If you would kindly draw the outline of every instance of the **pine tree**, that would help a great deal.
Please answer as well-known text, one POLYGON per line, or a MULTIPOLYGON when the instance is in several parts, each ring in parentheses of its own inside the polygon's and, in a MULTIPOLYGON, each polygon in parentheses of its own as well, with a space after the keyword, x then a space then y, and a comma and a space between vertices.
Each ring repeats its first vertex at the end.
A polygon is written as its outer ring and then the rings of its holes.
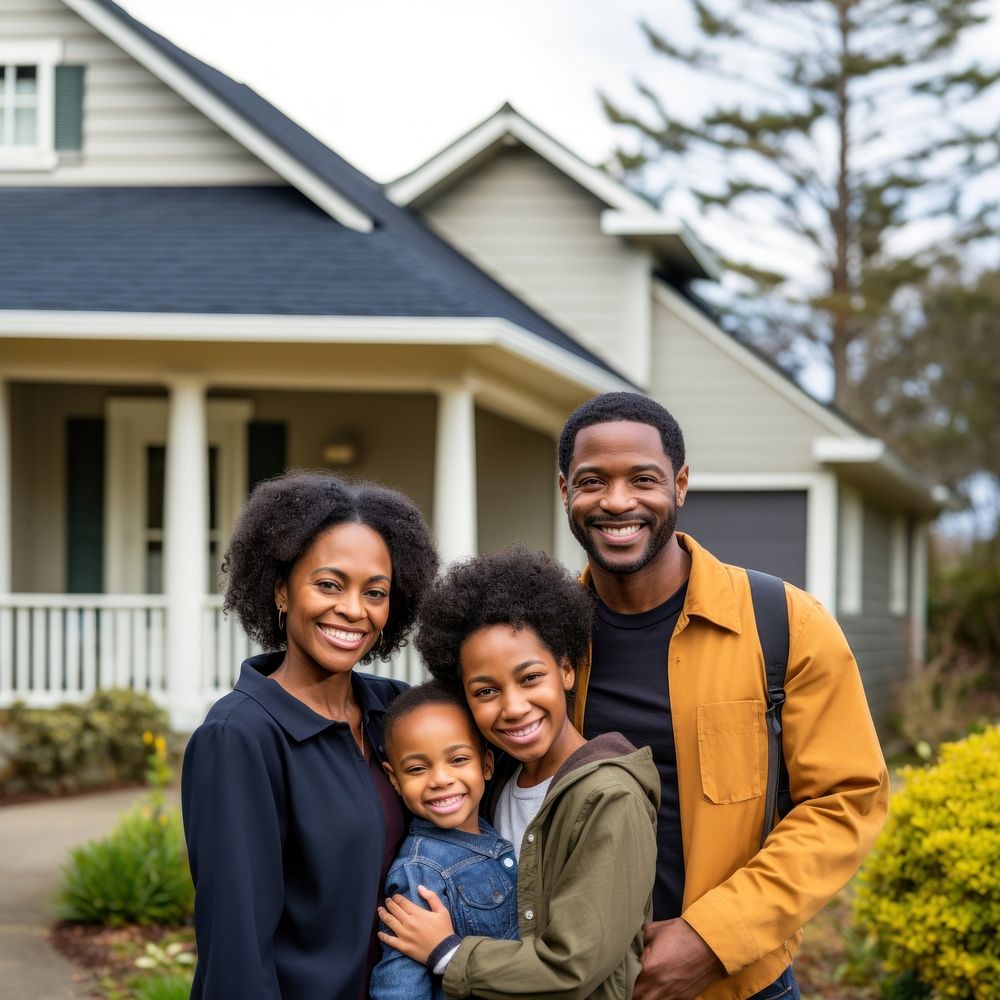
POLYGON ((726 300, 743 332, 781 360, 792 361, 804 341, 818 346, 833 370, 834 403, 851 413, 866 410, 861 389, 877 338, 894 330, 908 290, 921 285, 933 271, 939 252, 948 254, 999 233, 997 203, 989 201, 987 180, 1000 162, 1000 112, 987 106, 999 93, 1000 70, 961 57, 961 43, 970 31, 989 20, 982 0, 689 0, 699 38, 692 46, 679 43, 665 29, 644 22, 641 27, 653 49, 672 65, 700 75, 664 94, 637 82, 642 107, 630 111, 602 95, 606 115, 626 130, 629 140, 616 155, 616 167, 648 190, 660 181, 668 191, 687 189, 708 215, 745 228, 761 250, 725 263, 739 275, 738 288, 726 300), (778 230, 792 238, 796 259, 807 262, 813 282, 767 261, 766 234, 778 230), (720 98, 701 114, 686 110, 700 98, 697 79, 708 80, 720 98))

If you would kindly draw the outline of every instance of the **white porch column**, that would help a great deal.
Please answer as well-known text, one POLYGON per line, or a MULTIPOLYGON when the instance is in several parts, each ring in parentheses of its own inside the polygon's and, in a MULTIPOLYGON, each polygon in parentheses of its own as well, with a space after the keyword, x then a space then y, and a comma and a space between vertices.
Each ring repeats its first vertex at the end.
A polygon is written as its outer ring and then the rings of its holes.
POLYGON ((926 658, 927 605, 928 589, 929 526, 927 521, 917 521, 912 525, 910 551, 911 562, 909 603, 910 607, 910 646, 909 653, 912 663, 923 663, 926 658))
POLYGON ((838 615, 837 572, 838 532, 838 507, 837 480, 833 473, 824 471, 816 475, 807 488, 806 565, 806 590, 819 600, 832 615, 838 615))
POLYGON ((434 498, 434 528, 441 560, 444 565, 477 554, 476 440, 475 435, 475 404, 473 392, 464 385, 451 385, 439 389, 435 461, 434 498))
POLYGON ((12 584, 12 516, 11 512, 12 504, 11 496, 12 490, 10 408, 8 388, 6 381, 0 378, 0 594, 6 594, 10 592, 12 584))
POLYGON ((165 477, 164 590, 168 600, 166 661, 167 687, 173 724, 182 730, 190 730, 199 723, 206 707, 202 695, 201 646, 201 621, 207 585, 208 522, 208 478, 206 388, 202 380, 191 377, 178 377, 169 383, 169 406, 165 477))

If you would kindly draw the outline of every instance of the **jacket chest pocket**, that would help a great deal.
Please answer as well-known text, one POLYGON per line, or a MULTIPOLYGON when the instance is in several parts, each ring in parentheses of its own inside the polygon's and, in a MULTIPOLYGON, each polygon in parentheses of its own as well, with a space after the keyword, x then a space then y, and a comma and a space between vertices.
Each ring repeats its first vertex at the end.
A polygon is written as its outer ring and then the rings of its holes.
POLYGON ((761 742, 764 737, 764 705, 757 701, 735 701, 699 705, 697 711, 697 722, 700 766, 703 792, 710 801, 717 804, 728 804, 757 797, 763 794, 760 760, 761 742))
MULTIPOLYGON (((456 879, 458 910, 465 925, 464 934, 479 935, 502 939, 516 938, 518 933, 516 883, 493 876, 485 879, 473 877, 463 881, 461 877, 456 879)), ((463 935, 463 930, 456 927, 457 932, 463 935)))

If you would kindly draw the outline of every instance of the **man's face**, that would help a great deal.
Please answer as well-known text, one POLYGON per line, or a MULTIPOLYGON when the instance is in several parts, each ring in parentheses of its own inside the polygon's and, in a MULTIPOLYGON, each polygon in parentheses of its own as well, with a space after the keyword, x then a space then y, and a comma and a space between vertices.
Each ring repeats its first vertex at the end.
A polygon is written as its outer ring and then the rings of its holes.
POLYGON ((650 564, 664 548, 674 532, 678 508, 682 506, 687 487, 687 465, 674 474, 671 461, 664 452, 659 431, 651 425, 629 421, 616 421, 590 425, 577 433, 567 479, 560 475, 560 485, 572 532, 586 552, 592 564, 610 573, 621 575, 635 573, 650 564))

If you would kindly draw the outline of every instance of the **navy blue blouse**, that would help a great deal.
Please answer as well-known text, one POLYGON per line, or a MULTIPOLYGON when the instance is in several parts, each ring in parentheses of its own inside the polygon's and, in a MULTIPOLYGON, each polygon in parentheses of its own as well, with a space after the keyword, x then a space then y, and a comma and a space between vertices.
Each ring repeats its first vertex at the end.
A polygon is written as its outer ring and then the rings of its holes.
MULTIPOLYGON (((384 861, 396 845, 386 844, 386 816, 370 771, 346 723, 325 719, 267 677, 284 657, 282 652, 253 657, 244 662, 235 690, 216 703, 190 740, 184 758, 181 791, 185 830, 195 886, 195 929, 199 954, 191 1000, 353 1000, 364 995, 374 908, 380 892, 384 861)), ((384 714, 389 702, 407 685, 388 679, 352 672, 353 692, 362 710, 367 742, 381 754, 384 714)))

